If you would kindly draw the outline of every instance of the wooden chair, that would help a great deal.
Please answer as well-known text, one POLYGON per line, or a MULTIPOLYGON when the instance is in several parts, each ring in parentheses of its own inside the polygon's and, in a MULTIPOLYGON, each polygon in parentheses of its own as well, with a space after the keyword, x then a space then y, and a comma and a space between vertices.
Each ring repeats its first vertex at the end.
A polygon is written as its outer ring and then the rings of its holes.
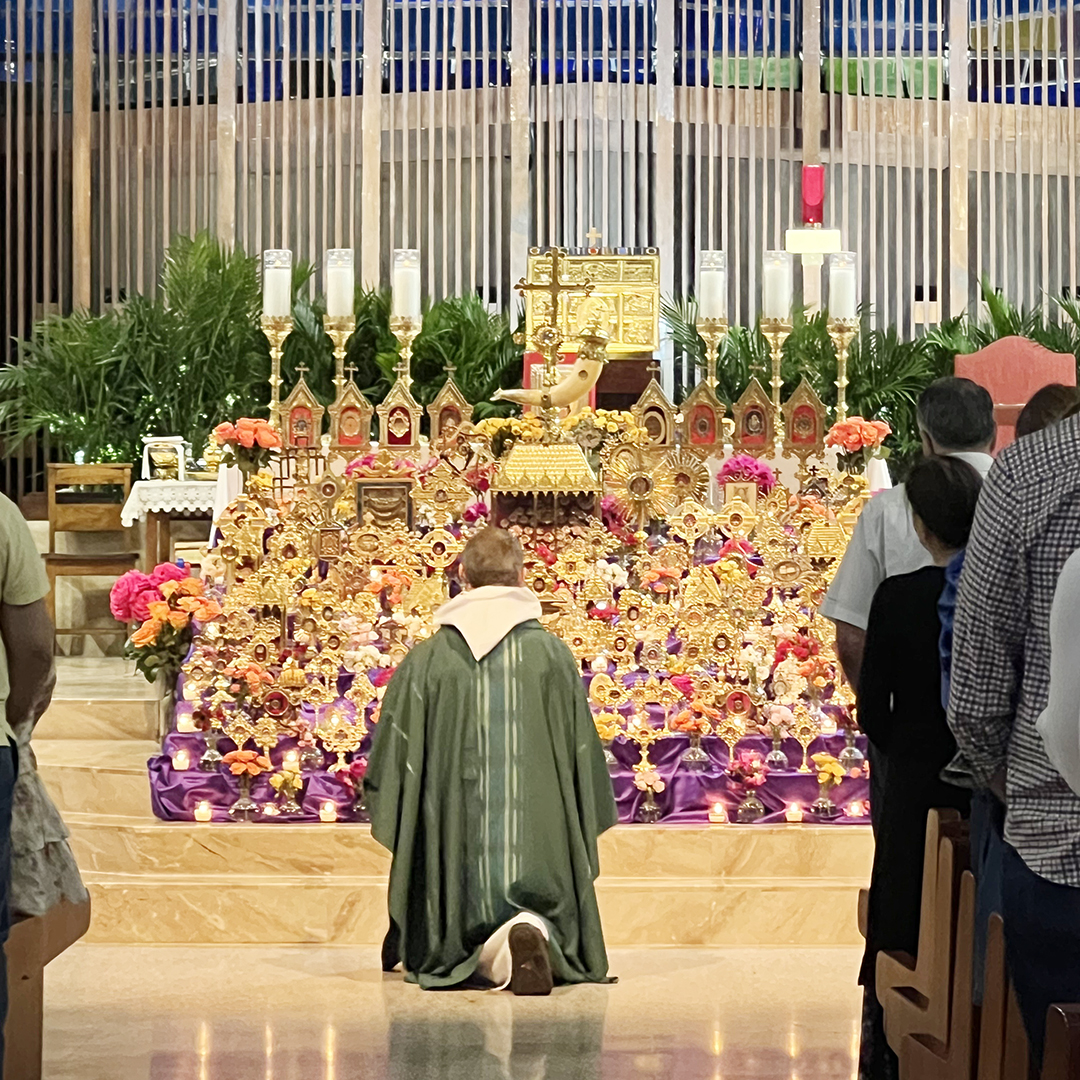
POLYGON ((979 1020, 972 993, 976 892, 975 878, 970 871, 965 871, 961 879, 955 938, 956 950, 952 966, 951 993, 947 1038, 943 1041, 922 1033, 904 1035, 899 1056, 901 1080, 973 1080, 976 1062, 977 1031, 979 1020))
MULTIPOLYGON (((917 960, 908 954, 890 953, 888 960, 883 960, 880 953, 876 965, 876 984, 879 1000, 882 1000, 882 992, 896 986, 905 986, 925 996, 934 969, 935 929, 935 912, 938 899, 937 895, 938 853, 943 828, 956 829, 962 824, 958 811, 951 809, 931 809, 927 816, 920 911, 920 928, 917 960)), ((860 927, 865 934, 865 916, 863 912, 863 900, 860 892, 860 927)))
POLYGON ((886 1040, 896 1053, 900 1053, 905 1034, 921 1034, 945 1043, 948 1037, 950 1015, 952 966, 961 875, 970 866, 970 847, 966 835, 960 835, 956 824, 943 827, 938 854, 938 865, 935 886, 936 899, 930 919, 929 940, 924 942, 920 926, 919 959, 913 963, 907 954, 880 952, 877 957, 876 973, 878 998, 884 1011, 886 1040))
POLYGON ((1048 1011, 1041 1080, 1076 1080, 1080 1075, 1080 1004, 1052 1005, 1048 1011))
POLYGON ((1005 958, 1004 925, 1002 917, 995 913, 990 916, 987 937, 983 997, 980 1020, 977 1080, 1004 1080, 1005 1046, 1010 991, 1005 958))
POLYGON ((5 948, 7 959, 9 1010, 5 1027, 4 1080, 40 1080, 42 1073, 43 982, 45 966, 83 936, 90 926, 90 903, 75 905, 63 900, 41 917, 24 918, 14 922, 5 948))
POLYGON ((49 520, 49 550, 45 560, 50 586, 47 604, 49 613, 58 634, 126 635, 127 629, 59 627, 56 622, 56 585, 59 577, 86 576, 117 577, 136 567, 140 553, 130 550, 98 554, 61 554, 56 552, 56 533, 61 532, 92 533, 127 533, 121 522, 121 508, 130 491, 132 466, 128 464, 84 465, 54 463, 48 465, 47 488, 49 520), (79 494, 63 495, 61 489, 73 486, 105 486, 120 487, 123 497, 121 502, 80 499, 79 494))

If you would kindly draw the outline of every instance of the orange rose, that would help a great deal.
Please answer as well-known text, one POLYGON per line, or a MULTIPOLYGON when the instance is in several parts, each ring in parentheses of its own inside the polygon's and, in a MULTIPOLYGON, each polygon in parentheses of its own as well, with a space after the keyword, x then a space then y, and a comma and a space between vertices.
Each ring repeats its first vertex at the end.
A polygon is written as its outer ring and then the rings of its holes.
POLYGON ((267 449, 280 448, 281 444, 280 438, 275 430, 267 423, 263 422, 256 429, 255 436, 259 446, 267 449))
POLYGON ((164 624, 159 619, 151 618, 144 622, 132 636, 131 640, 133 645, 138 648, 146 647, 156 643, 159 632, 164 624))
POLYGON ((236 428, 231 423, 223 422, 214 428, 213 435, 219 445, 224 445, 236 439, 236 428))
POLYGON ((255 433, 254 429, 237 427, 237 440, 242 447, 251 448, 255 445, 255 433))
POLYGON ((168 621, 175 629, 180 630, 184 629, 188 624, 190 620, 190 615, 183 611, 174 611, 169 612, 168 621))
POLYGON ((200 622, 208 622, 217 618, 223 613, 220 605, 215 601, 199 596, 186 596, 180 598, 178 603, 181 610, 189 613, 200 622))
POLYGON ((172 610, 167 602, 163 601, 153 601, 148 604, 148 610, 151 618, 163 623, 168 620, 172 610))
POLYGON ((853 453, 863 448, 863 444, 861 438, 856 434, 847 437, 844 441, 843 446, 846 451, 853 453))

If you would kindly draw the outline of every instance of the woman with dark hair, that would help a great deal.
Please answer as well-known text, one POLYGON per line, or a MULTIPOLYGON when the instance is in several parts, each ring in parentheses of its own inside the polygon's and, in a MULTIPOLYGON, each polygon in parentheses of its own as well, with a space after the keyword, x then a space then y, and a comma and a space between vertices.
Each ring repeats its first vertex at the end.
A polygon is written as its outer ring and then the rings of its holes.
POLYGON ((1015 427, 1015 435, 1018 439, 1042 430, 1070 415, 1080 404, 1080 391, 1077 387, 1054 383, 1043 387, 1035 393, 1020 412, 1015 427))
POLYGON ((888 578, 877 589, 870 612, 858 697, 859 725, 887 764, 879 805, 873 808, 878 826, 869 901, 867 941, 860 981, 865 988, 860 1076, 866 1080, 887 1080, 898 1075, 897 1059, 886 1044, 874 984, 875 957, 880 949, 917 953, 924 841, 927 812, 934 807, 953 807, 967 814, 971 792, 941 781, 940 774, 957 752, 942 703, 938 605, 945 579, 945 567, 967 543, 982 480, 972 466, 954 456, 925 458, 914 466, 905 484, 915 530, 935 564, 911 573, 888 578))

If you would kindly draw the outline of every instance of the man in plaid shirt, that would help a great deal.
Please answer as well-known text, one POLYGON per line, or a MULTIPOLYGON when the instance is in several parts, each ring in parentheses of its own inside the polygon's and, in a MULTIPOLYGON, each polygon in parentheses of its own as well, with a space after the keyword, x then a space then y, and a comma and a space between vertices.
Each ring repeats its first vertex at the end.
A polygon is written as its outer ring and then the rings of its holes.
POLYGON ((1036 1063, 1041 1063, 1046 1011, 1052 1003, 1080 1001, 1080 801, 1050 762, 1035 724, 1048 699, 1050 675, 1049 617, 1058 577, 1067 558, 1080 547, 1080 417, 1075 416, 1015 443, 999 456, 984 483, 961 577, 955 624, 949 721, 959 748, 956 766, 967 771, 977 784, 995 790, 1006 802, 1003 902, 1008 962, 1036 1063))

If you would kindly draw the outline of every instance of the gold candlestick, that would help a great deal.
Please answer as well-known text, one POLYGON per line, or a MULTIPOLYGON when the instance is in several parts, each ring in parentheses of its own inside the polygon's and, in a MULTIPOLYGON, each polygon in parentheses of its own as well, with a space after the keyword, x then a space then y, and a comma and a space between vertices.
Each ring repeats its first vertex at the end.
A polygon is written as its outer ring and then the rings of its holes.
POLYGON ((408 316, 392 315, 389 324, 389 329, 398 341, 400 346, 399 362, 396 366, 398 377, 403 379, 407 388, 411 388, 412 381, 411 374, 412 345, 419 334, 422 327, 422 321, 408 316))
POLYGON ((334 379, 335 393, 335 400, 340 399, 345 383, 345 369, 346 345, 355 330, 355 316, 324 316, 324 329, 333 342, 333 353, 335 360, 335 375, 334 379))
POLYGON ((770 345, 772 373, 771 377, 772 403, 774 409, 775 425, 778 440, 783 429, 783 418, 781 410, 782 369, 782 352, 784 343, 792 332, 792 324, 789 320, 763 317, 760 324, 762 333, 770 345))
POLYGON ((836 422, 847 420, 846 389, 848 385, 847 366, 850 345, 858 331, 859 323, 858 319, 829 318, 827 326, 827 330, 836 350, 837 360, 837 400, 835 416, 836 422))
POLYGON ((280 419, 281 364, 284 340, 288 337, 293 328, 293 320, 291 316, 270 316, 262 315, 261 327, 270 344, 271 367, 270 384, 271 395, 270 410, 270 425, 280 431, 280 419))
POLYGON ((716 369, 719 359, 719 353, 722 343, 728 332, 729 326, 726 318, 699 318, 696 324, 696 329, 706 346, 705 381, 710 388, 715 390, 718 383, 716 369))

